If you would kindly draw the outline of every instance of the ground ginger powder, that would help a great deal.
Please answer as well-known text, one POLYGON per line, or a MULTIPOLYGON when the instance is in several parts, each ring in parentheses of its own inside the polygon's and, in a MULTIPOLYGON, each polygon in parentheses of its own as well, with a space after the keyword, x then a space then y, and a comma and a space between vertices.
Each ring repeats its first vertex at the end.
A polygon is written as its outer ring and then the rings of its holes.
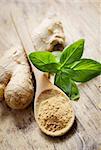
POLYGON ((38 120, 41 126, 48 131, 49 131, 53 132, 58 131, 66 127, 71 123, 72 115, 73 112, 72 111, 70 103, 67 101, 66 97, 60 94, 61 93, 57 93, 55 94, 54 92, 54 94, 49 97, 50 98, 45 99, 42 101, 40 103, 38 111, 38 120))

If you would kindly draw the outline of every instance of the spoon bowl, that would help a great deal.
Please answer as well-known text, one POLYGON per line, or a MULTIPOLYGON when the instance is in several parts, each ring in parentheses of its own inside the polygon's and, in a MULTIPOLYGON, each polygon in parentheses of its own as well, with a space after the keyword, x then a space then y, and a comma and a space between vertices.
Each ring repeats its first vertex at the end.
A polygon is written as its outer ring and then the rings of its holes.
POLYGON ((56 132, 46 130, 40 123, 40 121, 38 119, 38 110, 40 106, 40 103, 43 102, 38 100, 43 94, 47 92, 48 95, 48 92, 51 93, 49 92, 53 90, 58 92, 56 93, 60 92, 58 90, 51 88, 53 89, 48 89, 44 91, 40 94, 38 99, 37 100, 35 104, 35 118, 37 122, 40 129, 46 134, 52 136, 59 136, 63 135, 70 129, 73 124, 75 118, 74 111, 70 103, 69 99, 67 99, 67 96, 63 94, 63 95, 67 100, 67 104, 68 102, 69 106, 71 109, 72 114, 69 122, 67 126, 60 130, 54 131, 56 132))
MULTIPOLYGON (((75 117, 74 111, 69 98, 63 91, 56 86, 51 83, 45 74, 41 73, 43 74, 38 75, 36 78, 36 86, 37 84, 36 91, 35 100, 34 107, 34 111, 36 122, 37 122, 40 129, 46 134, 52 136, 60 136, 64 134, 70 129, 73 124, 75 117), (40 106, 40 104, 48 99, 55 97, 53 96, 57 96, 57 100, 59 96, 64 97, 66 100, 66 104, 67 102, 69 109, 70 107, 71 114, 70 119, 67 125, 67 126, 60 130, 54 131, 56 132, 46 130, 41 124, 38 118, 38 114, 40 106)), ((36 70, 35 73, 36 75, 36 70)), ((37 71, 39 71, 38 69, 37 71)))

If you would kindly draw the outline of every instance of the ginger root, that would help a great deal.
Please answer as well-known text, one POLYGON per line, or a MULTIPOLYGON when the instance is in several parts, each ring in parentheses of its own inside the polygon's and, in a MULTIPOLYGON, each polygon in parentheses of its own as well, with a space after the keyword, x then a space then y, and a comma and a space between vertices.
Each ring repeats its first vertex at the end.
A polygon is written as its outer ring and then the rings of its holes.
POLYGON ((43 20, 41 24, 35 29, 31 35, 33 44, 36 51, 58 51, 63 50, 65 41, 65 38, 62 24, 57 18, 52 16, 53 17, 49 17, 43 20))
POLYGON ((29 64, 28 64, 26 56, 23 49, 19 47, 15 48, 12 48, 9 50, 7 52, 0 60, 0 100, 2 100, 4 98, 9 107, 13 108, 14 109, 22 109, 28 106, 32 100, 34 91, 33 86, 31 73, 29 64))

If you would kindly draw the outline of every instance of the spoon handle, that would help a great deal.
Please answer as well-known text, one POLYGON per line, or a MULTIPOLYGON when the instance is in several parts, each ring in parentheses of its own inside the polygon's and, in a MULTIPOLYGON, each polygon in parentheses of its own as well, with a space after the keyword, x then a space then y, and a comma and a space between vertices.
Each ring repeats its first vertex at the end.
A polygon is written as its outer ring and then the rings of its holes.
MULTIPOLYGON (((17 33, 23 47, 27 56, 28 57, 30 53, 35 51, 34 46, 33 48, 33 43, 32 43, 30 35, 27 28, 26 23, 24 19, 24 17, 21 11, 21 10, 18 9, 18 8, 14 8, 16 9, 12 10, 11 17, 17 33)), ((29 61, 31 65, 32 70, 34 73, 36 79, 37 85, 36 83, 37 89, 40 92, 45 89, 47 89, 47 88, 52 86, 51 82, 50 82, 46 76, 47 75, 42 74, 44 73, 40 71, 35 67, 34 68, 34 64, 33 66, 30 60, 29 61)), ((37 96, 37 91, 36 94, 37 96)))

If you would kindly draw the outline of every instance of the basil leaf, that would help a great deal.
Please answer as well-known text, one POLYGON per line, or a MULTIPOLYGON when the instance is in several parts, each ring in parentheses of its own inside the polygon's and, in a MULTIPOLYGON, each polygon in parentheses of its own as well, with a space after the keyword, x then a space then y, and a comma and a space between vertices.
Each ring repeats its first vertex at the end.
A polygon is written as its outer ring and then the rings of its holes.
POLYGON ((68 76, 72 78, 71 79, 77 82, 85 82, 101 74, 101 64, 94 60, 90 59, 82 59, 76 63, 75 64, 71 69, 67 66, 62 69, 63 72, 67 73, 68 76))
POLYGON ((55 75, 55 79, 54 84, 58 86, 58 87, 66 93, 71 100, 75 100, 79 99, 80 95, 79 96, 79 91, 75 83, 73 82, 75 81, 73 81, 68 77, 66 73, 60 72, 59 72, 55 75))
POLYGON ((33 64, 34 66, 35 64, 35 67, 44 72, 48 72, 53 73, 57 72, 59 66, 59 62, 58 64, 57 61, 54 55, 50 52, 34 52, 30 54, 29 57, 31 61, 33 64))
POLYGON ((76 43, 71 44, 70 46, 65 48, 60 58, 60 63, 62 64, 61 67, 61 68, 66 65, 68 64, 72 64, 71 63, 80 59, 83 53, 84 45, 84 39, 79 39, 81 40, 74 42, 76 43))
POLYGON ((58 72, 55 76, 54 84, 61 88, 66 94, 67 92, 69 97, 71 95, 69 95, 71 91, 71 86, 69 77, 67 76, 68 75, 62 72, 58 72))

